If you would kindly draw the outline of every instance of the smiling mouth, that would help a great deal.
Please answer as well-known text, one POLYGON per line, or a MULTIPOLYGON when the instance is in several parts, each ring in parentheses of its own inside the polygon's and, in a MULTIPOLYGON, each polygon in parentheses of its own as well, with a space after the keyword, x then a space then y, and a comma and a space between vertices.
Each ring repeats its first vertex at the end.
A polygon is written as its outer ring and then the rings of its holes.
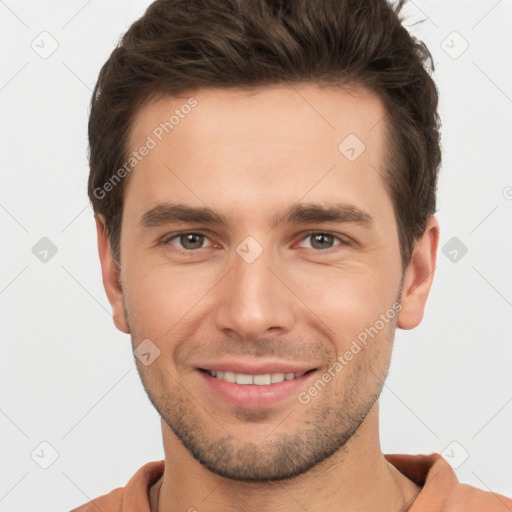
POLYGON ((217 379, 223 380, 230 383, 234 383, 242 385, 247 385, 268 386, 268 385, 280 383, 286 380, 294 380, 299 378, 316 370, 312 369, 304 372, 286 373, 275 373, 257 374, 257 375, 237 373, 228 371, 219 371, 203 369, 199 369, 203 372, 217 379))

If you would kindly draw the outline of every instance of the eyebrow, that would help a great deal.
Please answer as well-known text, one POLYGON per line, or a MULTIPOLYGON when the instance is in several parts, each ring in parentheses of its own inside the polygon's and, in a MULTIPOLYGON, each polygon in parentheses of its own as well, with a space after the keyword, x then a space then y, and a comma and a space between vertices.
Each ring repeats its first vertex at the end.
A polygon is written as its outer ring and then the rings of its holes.
MULTIPOLYGON (((323 205, 312 203, 298 203, 273 218, 273 224, 292 223, 320 223, 324 222, 353 223, 368 228, 374 227, 374 220, 368 213, 353 205, 343 204, 333 204, 323 205)), ((183 204, 166 202, 158 204, 143 214, 140 220, 140 226, 145 229, 153 228, 174 222, 209 224, 219 224, 227 227, 229 223, 225 217, 207 207, 194 207, 183 204)))

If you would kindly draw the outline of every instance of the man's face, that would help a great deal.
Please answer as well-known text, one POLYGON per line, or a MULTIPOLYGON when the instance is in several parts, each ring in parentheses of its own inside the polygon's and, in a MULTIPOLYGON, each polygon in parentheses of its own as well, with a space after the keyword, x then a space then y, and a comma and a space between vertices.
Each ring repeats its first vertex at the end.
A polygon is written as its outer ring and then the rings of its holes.
POLYGON ((135 151, 151 137, 157 143, 133 170, 125 194, 121 238, 121 277, 124 306, 115 323, 131 333, 134 347, 149 339, 161 352, 149 366, 136 361, 146 391, 163 419, 196 459, 215 473, 235 479, 258 480, 285 478, 308 470, 343 446, 357 429, 378 398, 389 364, 396 319, 390 313, 399 297, 402 274, 397 228, 392 203, 384 184, 385 136, 384 109, 377 97, 361 89, 357 94, 313 85, 297 87, 273 87, 250 93, 233 90, 209 89, 193 94, 198 104, 190 109, 181 109, 189 97, 161 99, 148 104, 138 113, 130 139, 130 150, 135 151), (183 114, 178 123, 159 142, 154 130, 178 109, 183 114), (183 210, 164 210, 171 205, 212 210, 220 219, 195 219, 183 210), (314 209, 340 209, 338 218, 322 218, 314 209), (229 382, 211 375, 210 371, 227 372, 229 382), (252 380, 250 375, 258 375, 256 384, 241 384, 252 380))

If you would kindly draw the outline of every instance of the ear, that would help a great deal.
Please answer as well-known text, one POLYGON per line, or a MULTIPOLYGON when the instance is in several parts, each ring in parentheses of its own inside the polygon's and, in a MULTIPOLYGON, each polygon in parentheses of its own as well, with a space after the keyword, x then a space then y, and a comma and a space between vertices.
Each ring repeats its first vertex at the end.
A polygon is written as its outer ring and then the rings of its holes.
POLYGON ((95 217, 97 232, 98 251, 102 269, 102 278, 104 287, 113 312, 113 320, 116 327, 122 332, 127 334, 130 332, 124 306, 123 296, 123 292, 119 281, 120 277, 120 273, 114 261, 108 236, 108 232, 103 215, 96 214, 95 217))
POLYGON ((432 215, 428 221, 423 235, 416 241, 410 263, 405 273, 401 301, 402 309, 398 315, 397 320, 397 326, 402 329, 413 329, 419 325, 423 317, 425 306, 432 284, 434 276, 436 264, 436 259, 439 237, 439 227, 437 219, 432 215))

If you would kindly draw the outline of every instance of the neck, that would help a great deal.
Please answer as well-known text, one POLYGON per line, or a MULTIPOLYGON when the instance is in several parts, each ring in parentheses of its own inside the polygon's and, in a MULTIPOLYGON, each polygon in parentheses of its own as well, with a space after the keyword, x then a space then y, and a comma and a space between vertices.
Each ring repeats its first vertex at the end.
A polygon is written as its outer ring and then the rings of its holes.
POLYGON ((220 510, 231 512, 243 509, 249 512, 265 510, 295 512, 329 510, 341 510, 348 512, 367 510, 392 510, 397 512, 406 511, 421 489, 386 461, 381 451, 378 433, 378 401, 357 431, 342 449, 307 472, 292 479, 262 483, 234 481, 211 473, 192 457, 163 420, 162 425, 166 466, 163 477, 151 492, 151 510, 159 512, 171 512, 181 510, 212 512, 220 510))

